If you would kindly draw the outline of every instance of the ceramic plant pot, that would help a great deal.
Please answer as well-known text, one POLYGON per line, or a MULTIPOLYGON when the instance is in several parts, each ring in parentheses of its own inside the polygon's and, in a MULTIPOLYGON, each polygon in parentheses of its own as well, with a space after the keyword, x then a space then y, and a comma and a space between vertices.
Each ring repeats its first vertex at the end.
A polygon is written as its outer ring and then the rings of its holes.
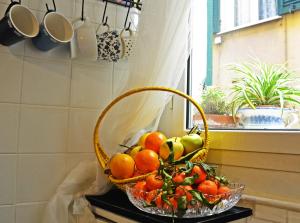
POLYGON ((256 109, 248 108, 243 108, 238 110, 237 114, 238 120, 239 118, 238 125, 245 128, 258 129, 275 129, 292 128, 299 124, 299 118, 297 113, 295 110, 286 108, 282 109, 278 107, 257 107, 256 109))

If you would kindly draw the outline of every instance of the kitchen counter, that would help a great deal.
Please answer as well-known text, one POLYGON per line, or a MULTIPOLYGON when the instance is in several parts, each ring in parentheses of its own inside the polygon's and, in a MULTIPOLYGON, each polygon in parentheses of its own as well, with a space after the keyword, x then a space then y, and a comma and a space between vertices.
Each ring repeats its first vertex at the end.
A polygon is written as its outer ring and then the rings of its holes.
MULTIPOLYGON (((165 223, 172 222, 172 219, 170 217, 166 217, 154 215, 147 213, 141 211, 131 204, 131 203, 128 199, 126 194, 120 190, 116 189, 113 189, 107 193, 103 195, 97 196, 86 196, 93 208, 94 213, 101 221, 99 222, 106 222, 131 223, 135 222, 152 223, 165 223)), ((252 210, 248 208, 238 207, 234 207, 229 210, 220 214, 215 215, 206 217, 196 218, 175 218, 174 223, 223 223, 232 221, 247 217, 252 215, 252 210)))

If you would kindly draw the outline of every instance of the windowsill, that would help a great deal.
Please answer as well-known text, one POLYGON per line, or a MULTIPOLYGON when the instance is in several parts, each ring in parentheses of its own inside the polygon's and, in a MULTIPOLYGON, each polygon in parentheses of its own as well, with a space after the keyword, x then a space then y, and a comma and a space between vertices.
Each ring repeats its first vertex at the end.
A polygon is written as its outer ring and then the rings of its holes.
POLYGON ((282 16, 275 16, 265 19, 243 25, 234 27, 230 29, 225 30, 215 34, 217 35, 217 36, 225 34, 236 31, 242 29, 248 28, 250 27, 259 25, 265 23, 277 20, 282 19, 282 16))
POLYGON ((260 131, 256 130, 250 131, 244 131, 232 130, 228 131, 216 130, 209 130, 210 142, 210 148, 225 150, 235 150, 244 151, 272 153, 283 154, 300 154, 299 145, 299 138, 300 132, 298 131, 260 131))

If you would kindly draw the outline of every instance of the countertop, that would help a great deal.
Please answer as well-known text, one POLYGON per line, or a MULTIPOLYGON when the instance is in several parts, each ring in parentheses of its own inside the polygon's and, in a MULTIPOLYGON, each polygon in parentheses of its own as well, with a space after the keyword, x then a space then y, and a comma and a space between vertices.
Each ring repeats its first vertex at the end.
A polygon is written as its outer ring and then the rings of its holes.
MULTIPOLYGON (((155 223, 163 223, 172 222, 172 219, 170 217, 166 217, 154 215, 147 213, 141 211, 131 204, 124 192, 118 189, 113 189, 107 193, 103 195, 97 196, 86 196, 88 201, 90 202, 94 209, 96 214, 102 215, 101 212, 106 214, 104 217, 114 222, 122 223, 126 221, 127 222, 132 222, 155 223), (114 215, 117 218, 112 219, 114 215), (115 220, 117 219, 125 219, 123 220, 115 220), (105 213, 110 213, 109 216, 105 213)), ((232 221, 247 217, 252 215, 252 210, 248 208, 239 207, 235 206, 229 210, 220 214, 215 215, 206 217, 196 218, 175 218, 174 222, 177 223, 223 223, 232 221)))

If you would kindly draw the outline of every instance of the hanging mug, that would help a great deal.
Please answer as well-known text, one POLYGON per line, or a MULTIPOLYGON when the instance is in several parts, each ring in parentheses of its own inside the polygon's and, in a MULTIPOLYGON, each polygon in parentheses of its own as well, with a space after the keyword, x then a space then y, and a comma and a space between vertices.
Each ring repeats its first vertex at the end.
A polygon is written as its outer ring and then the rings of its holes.
POLYGON ((67 20, 67 18, 53 10, 48 9, 46 13, 40 26, 40 30, 39 35, 32 39, 33 44, 40 50, 43 51, 48 51, 63 44, 70 42, 73 36, 74 31, 73 30, 72 24, 67 20))
MULTIPOLYGON (((107 26, 108 30, 100 34, 96 34, 97 39, 98 53, 98 60, 105 60, 111 62, 116 62, 121 58, 122 54, 122 44, 119 33, 115 30, 111 31, 109 30, 109 26, 107 26)), ((97 33, 98 33, 99 28, 98 26, 97 33)))
POLYGON ((26 7, 21 5, 21 1, 17 2, 12 0, 10 4, 6 10, 5 15, 0 21, 0 44, 7 46, 13 45, 14 44, 25 39, 34 37, 38 34, 39 30, 39 24, 36 18, 32 12, 26 7))
POLYGON ((128 58, 131 54, 133 49, 135 46, 136 40, 136 36, 133 31, 129 28, 130 29, 123 29, 120 34, 121 42, 122 40, 123 50, 122 59, 128 59, 128 58), (129 32, 129 36, 124 36, 124 32, 127 31, 129 32))
POLYGON ((83 20, 81 18, 76 20, 73 23, 74 35, 71 41, 71 58, 75 58, 85 60, 96 61, 98 55, 97 50, 97 46, 96 31, 92 24, 90 23, 88 18, 87 18, 83 20))

